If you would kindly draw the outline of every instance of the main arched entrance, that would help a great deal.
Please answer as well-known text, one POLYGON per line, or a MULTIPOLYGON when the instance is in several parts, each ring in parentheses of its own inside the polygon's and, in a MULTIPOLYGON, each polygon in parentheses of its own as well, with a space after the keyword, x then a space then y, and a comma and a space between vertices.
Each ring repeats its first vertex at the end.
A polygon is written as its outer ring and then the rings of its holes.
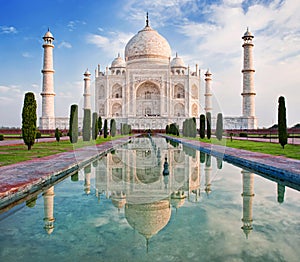
POLYGON ((154 83, 148 81, 143 83, 137 88, 136 95, 136 116, 160 116, 160 94, 159 87, 154 83))

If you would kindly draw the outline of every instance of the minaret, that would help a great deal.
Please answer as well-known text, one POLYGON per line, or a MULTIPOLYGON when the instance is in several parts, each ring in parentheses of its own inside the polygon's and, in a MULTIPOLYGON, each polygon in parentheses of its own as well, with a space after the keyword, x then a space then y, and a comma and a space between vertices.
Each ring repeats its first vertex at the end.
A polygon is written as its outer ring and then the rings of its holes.
POLYGON ((242 228, 246 236, 247 239, 249 234, 253 229, 252 224, 253 221, 252 216, 252 208, 254 193, 254 174, 248 171, 244 170, 241 171, 241 172, 243 176, 243 193, 241 194, 243 198, 243 216, 242 220, 243 224, 242 228))
POLYGON ((53 217, 54 203, 54 186, 51 187, 43 193, 44 205, 44 228, 49 235, 53 232, 54 228, 54 224, 55 218, 53 217))
POLYGON ((54 46, 52 42, 53 42, 54 38, 49 29, 46 33, 43 38, 44 42, 43 44, 44 52, 44 57, 43 68, 41 71, 43 75, 43 84, 41 96, 42 96, 42 115, 40 119, 40 129, 55 129, 54 101, 54 95, 55 97, 54 88, 54 83, 53 78, 54 74, 53 63, 53 50, 54 46))
POLYGON ((84 102, 83 109, 91 109, 91 101, 90 96, 91 98, 90 87, 90 77, 91 73, 87 69, 84 74, 84 95, 83 93, 84 98, 84 102))
POLYGON ((255 114, 255 98, 254 100, 256 94, 254 88, 254 73, 255 71, 253 67, 253 46, 252 39, 255 37, 251 33, 247 27, 247 30, 242 38, 244 42, 242 46, 244 49, 243 67, 242 71, 243 75, 243 93, 242 91, 243 102, 242 117, 246 119, 247 123, 244 127, 248 129, 253 129, 257 128, 257 122, 255 114))
POLYGON ((211 75, 212 75, 209 70, 209 68, 205 74, 205 104, 205 108, 204 108, 206 113, 208 112, 212 113, 212 99, 211 82, 212 80, 211 75))

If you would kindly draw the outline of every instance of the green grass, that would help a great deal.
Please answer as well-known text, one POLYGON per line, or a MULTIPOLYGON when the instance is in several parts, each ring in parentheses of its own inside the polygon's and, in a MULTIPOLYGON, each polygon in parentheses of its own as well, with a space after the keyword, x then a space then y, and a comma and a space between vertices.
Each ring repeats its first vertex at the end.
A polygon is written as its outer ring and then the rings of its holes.
MULTIPOLYGON (((0 146, 0 166, 3 166, 12 164, 32 159, 39 158, 64 152, 69 151, 73 151, 74 149, 81 148, 86 146, 90 146, 112 140, 110 136, 105 139, 102 137, 96 140, 96 142, 93 140, 86 142, 82 141, 82 139, 78 140, 78 143, 72 145, 69 140, 62 141, 58 142, 38 142, 34 144, 31 150, 27 150, 27 145, 5 146, 0 146)), ((119 138, 123 136, 117 136, 112 139, 114 140, 119 138)))
POLYGON ((289 158, 297 159, 300 160, 300 145, 290 145, 292 144, 285 145, 284 149, 283 150, 280 144, 265 142, 257 142, 246 140, 234 140, 234 138, 231 142, 230 139, 224 139, 224 138, 220 141, 219 141, 215 138, 211 138, 210 140, 206 139, 201 139, 198 137, 196 138, 187 138, 187 139, 200 141, 201 142, 211 143, 225 146, 234 148, 247 150, 249 151, 262 153, 279 156, 283 156, 289 158))

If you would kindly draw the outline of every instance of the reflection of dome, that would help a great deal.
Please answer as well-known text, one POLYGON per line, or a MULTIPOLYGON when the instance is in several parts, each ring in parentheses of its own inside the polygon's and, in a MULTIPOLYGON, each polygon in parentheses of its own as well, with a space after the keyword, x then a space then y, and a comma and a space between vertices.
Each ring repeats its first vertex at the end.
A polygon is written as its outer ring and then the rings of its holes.
POLYGON ((186 67, 182 59, 183 58, 178 57, 177 53, 176 52, 176 57, 172 59, 170 66, 171 64, 171 68, 186 68, 186 67))
POLYGON ((142 235, 148 239, 159 232, 163 228, 166 226, 169 221, 171 216, 171 212, 170 203, 168 200, 161 200, 156 202, 144 204, 126 204, 125 209, 125 216, 129 224, 142 235))
POLYGON ((167 40, 163 37, 156 31, 154 30, 147 24, 144 29, 143 29, 130 39, 125 48, 125 60, 128 61, 145 58, 153 58, 164 59, 168 63, 171 56, 171 49, 167 40))
POLYGON ((120 56, 120 54, 118 54, 118 57, 114 59, 111 65, 111 68, 120 68, 120 67, 124 68, 126 67, 126 63, 125 62, 120 56))

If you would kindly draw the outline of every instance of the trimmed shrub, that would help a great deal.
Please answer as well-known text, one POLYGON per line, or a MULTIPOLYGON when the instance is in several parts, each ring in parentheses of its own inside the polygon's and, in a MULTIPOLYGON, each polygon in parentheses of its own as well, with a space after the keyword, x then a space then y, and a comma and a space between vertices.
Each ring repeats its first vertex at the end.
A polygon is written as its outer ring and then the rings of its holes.
POLYGON ((78 105, 74 104, 72 106, 71 104, 70 112, 69 129, 68 136, 69 134, 70 142, 73 143, 77 143, 78 139, 78 105))
POLYGON ((205 138, 205 116, 206 115, 202 114, 200 116, 200 138, 203 139, 205 138))
POLYGON ((115 137, 116 135, 116 123, 115 119, 111 119, 110 124, 110 133, 112 137, 115 137))
POLYGON ((92 139, 95 140, 97 139, 98 133, 98 117, 96 112, 94 112, 92 116, 92 139))
POLYGON ((211 113, 209 112, 206 113, 207 127, 207 139, 210 139, 211 137, 211 113))
POLYGON ((98 123, 98 133, 99 131, 101 136, 102 132, 102 119, 100 115, 98 118, 97 125, 98 123))
POLYGON ((248 137, 248 134, 243 132, 241 132, 240 134, 239 132, 239 137, 248 137))
POLYGON ((278 106, 278 132, 279 142, 281 145, 284 150, 284 147, 287 143, 288 134, 287 132, 286 115, 285 98, 282 96, 280 96, 278 100, 279 105, 278 106))
POLYGON ((104 132, 103 130, 104 134, 104 138, 107 138, 108 133, 107 120, 106 118, 104 121, 104 132))
POLYGON ((4 139, 4 135, 2 134, 0 134, 0 141, 3 141, 4 139))
POLYGON ((41 132, 37 130, 36 133, 36 139, 40 139, 42 136, 41 132))
POLYGON ((216 132, 216 136, 218 140, 222 140, 223 130, 223 118, 222 113, 218 113, 217 117, 216 132))
POLYGON ((91 137, 91 110, 89 109, 84 109, 83 126, 83 141, 90 141, 91 137))
POLYGON ((27 147, 29 151, 34 144, 36 136, 36 129, 37 113, 36 115, 37 106, 34 94, 31 92, 29 92, 25 94, 24 103, 22 113, 22 137, 24 141, 24 142, 27 146, 27 147))
POLYGON ((62 132, 57 128, 55 130, 55 137, 57 142, 61 141, 60 140, 61 135, 62 137, 62 132))

